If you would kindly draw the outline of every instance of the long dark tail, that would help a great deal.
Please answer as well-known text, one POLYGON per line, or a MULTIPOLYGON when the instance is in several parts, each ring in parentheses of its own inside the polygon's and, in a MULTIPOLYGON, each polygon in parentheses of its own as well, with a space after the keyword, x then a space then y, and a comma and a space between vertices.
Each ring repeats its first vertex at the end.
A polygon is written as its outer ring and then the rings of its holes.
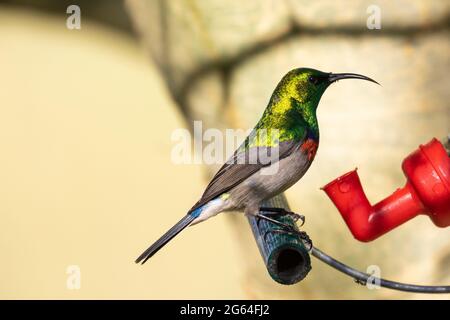
POLYGON ((196 217, 195 215, 187 214, 177 223, 170 229, 159 239, 140 255, 134 262, 138 263, 142 262, 142 265, 157 252, 163 247, 172 239, 190 224, 196 217))

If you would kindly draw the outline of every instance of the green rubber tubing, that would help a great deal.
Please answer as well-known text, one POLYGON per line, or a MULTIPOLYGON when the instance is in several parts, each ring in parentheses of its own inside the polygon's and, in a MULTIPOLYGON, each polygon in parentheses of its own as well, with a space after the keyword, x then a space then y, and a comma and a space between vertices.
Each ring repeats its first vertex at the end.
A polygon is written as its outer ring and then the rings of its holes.
MULTIPOLYGON (((311 262, 308 250, 303 242, 298 235, 294 234, 270 232, 276 230, 280 230, 280 227, 271 222, 253 217, 248 217, 249 223, 253 232, 254 237, 269 274, 276 282, 286 285, 292 285, 304 279, 311 269, 311 262)), ((264 202, 262 207, 275 207, 290 210, 284 193, 264 202)), ((297 230, 299 230, 294 220, 288 216, 272 217, 279 221, 290 225, 297 230)))

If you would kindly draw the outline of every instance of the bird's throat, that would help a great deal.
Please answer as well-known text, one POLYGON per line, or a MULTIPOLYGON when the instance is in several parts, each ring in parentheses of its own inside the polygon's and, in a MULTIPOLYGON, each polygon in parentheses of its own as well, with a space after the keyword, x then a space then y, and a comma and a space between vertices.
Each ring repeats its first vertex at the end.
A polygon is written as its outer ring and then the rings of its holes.
POLYGON ((316 114, 316 108, 308 104, 300 104, 297 100, 289 99, 289 107, 285 106, 287 101, 278 101, 270 106, 263 115, 256 127, 256 129, 277 130, 280 143, 281 141, 298 141, 302 140, 306 137, 318 141, 319 139, 319 129, 316 114))

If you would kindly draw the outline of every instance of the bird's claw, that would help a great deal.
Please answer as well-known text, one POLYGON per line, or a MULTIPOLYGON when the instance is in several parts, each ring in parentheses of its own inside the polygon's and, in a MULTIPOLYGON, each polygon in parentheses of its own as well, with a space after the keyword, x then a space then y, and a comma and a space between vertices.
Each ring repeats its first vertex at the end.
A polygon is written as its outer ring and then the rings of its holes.
POLYGON ((301 225, 302 227, 305 221, 305 217, 303 216, 287 210, 283 208, 260 208, 260 212, 256 216, 261 219, 265 220, 274 224, 280 227, 279 229, 272 229, 266 232, 263 239, 267 242, 267 235, 271 233, 285 234, 289 234, 299 236, 303 243, 308 246, 308 251, 312 250, 313 245, 311 240, 306 232, 300 231, 293 226, 289 224, 274 219, 270 216, 290 216, 295 223, 300 219, 302 223, 301 225))
POLYGON ((303 242, 303 243, 307 245, 307 250, 310 251, 311 251, 313 247, 313 243, 312 241, 306 232, 304 232, 300 231, 301 234, 300 237, 303 242))
POLYGON ((275 216, 287 216, 291 217, 294 221, 294 222, 301 221, 301 225, 299 226, 303 226, 305 222, 305 218, 306 219, 304 215, 301 215, 291 211, 289 211, 283 208, 271 208, 263 207, 259 209, 261 210, 259 211, 264 212, 264 215, 275 216))
POLYGON ((306 219, 304 215, 297 214, 293 212, 291 212, 290 215, 294 221, 295 222, 297 222, 299 219, 301 222, 300 227, 304 225, 306 219))

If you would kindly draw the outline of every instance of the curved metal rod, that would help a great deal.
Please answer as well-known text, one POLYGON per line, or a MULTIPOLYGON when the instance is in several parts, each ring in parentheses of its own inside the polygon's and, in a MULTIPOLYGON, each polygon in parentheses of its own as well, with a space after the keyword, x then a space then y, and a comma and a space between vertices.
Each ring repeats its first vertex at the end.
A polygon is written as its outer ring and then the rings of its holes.
POLYGON ((318 259, 341 272, 355 279, 359 282, 365 284, 369 278, 372 280, 377 281, 381 287, 402 291, 420 293, 450 293, 450 286, 431 286, 417 285, 397 282, 374 277, 368 274, 357 270, 344 264, 328 255, 317 248, 313 247, 311 251, 311 254, 318 259))

